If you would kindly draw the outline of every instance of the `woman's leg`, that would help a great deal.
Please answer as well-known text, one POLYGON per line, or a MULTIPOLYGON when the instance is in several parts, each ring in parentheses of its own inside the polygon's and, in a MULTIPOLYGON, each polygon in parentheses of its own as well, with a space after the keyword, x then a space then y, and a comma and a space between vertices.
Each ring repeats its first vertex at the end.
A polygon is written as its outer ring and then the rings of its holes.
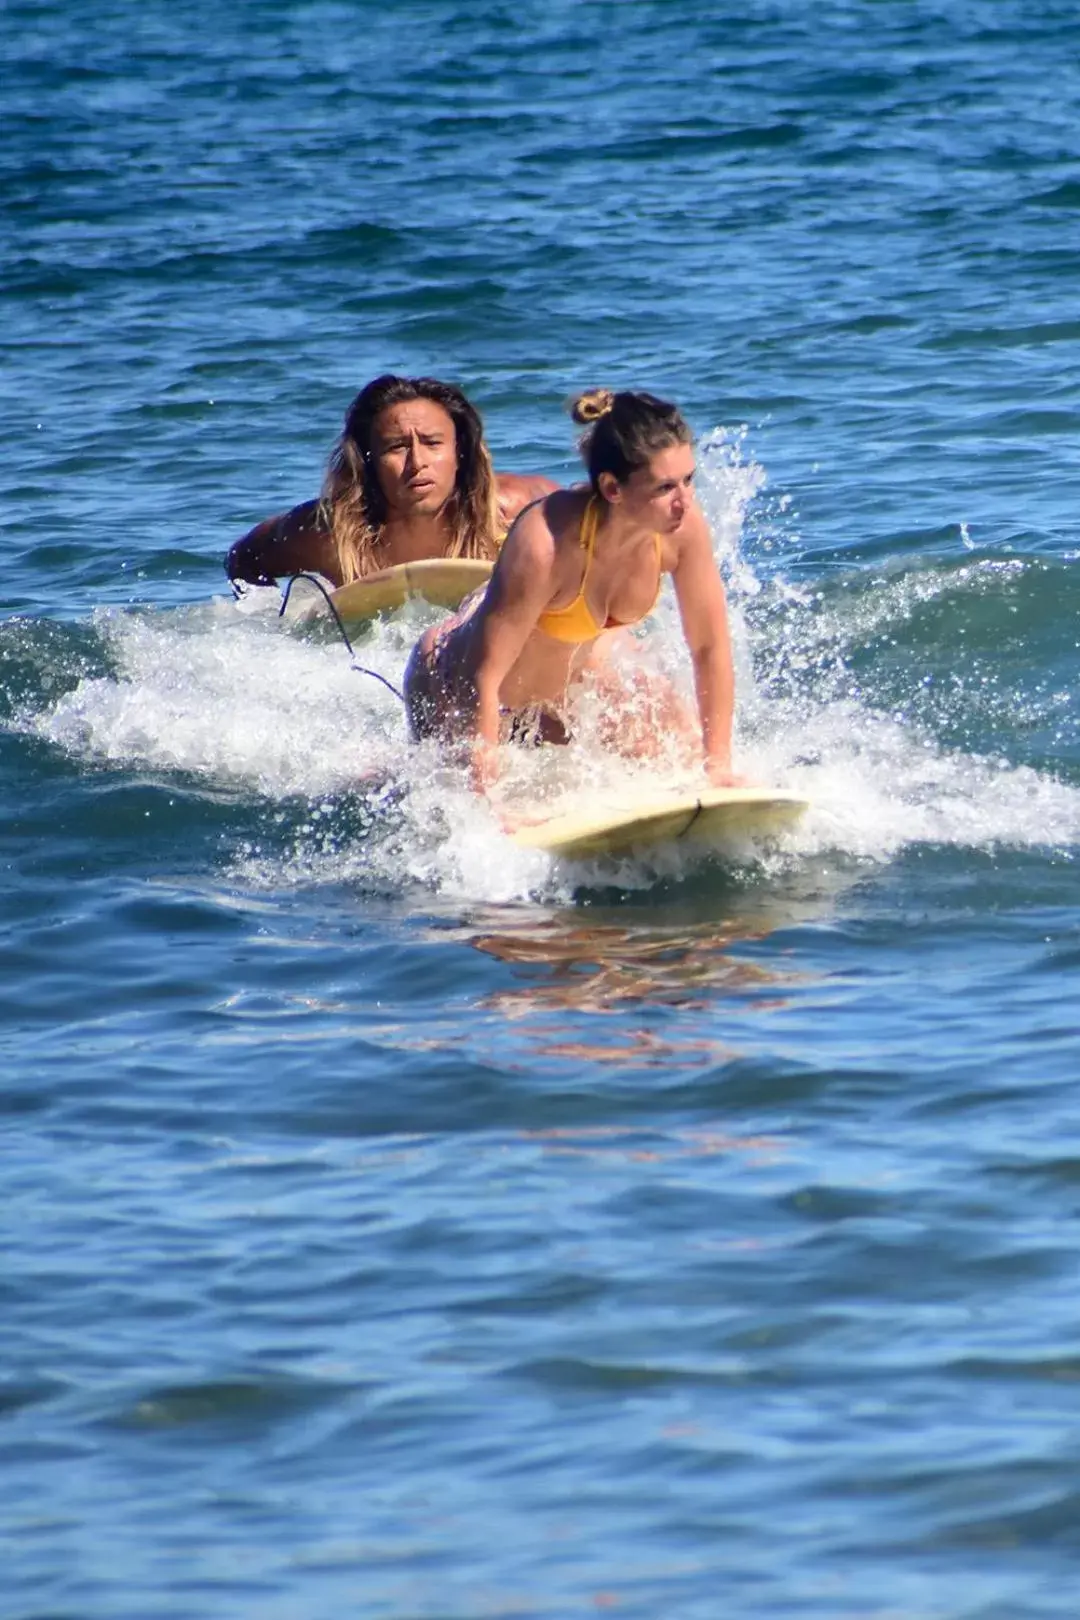
POLYGON ((452 692, 447 680, 445 648, 454 624, 445 622, 427 630, 415 644, 405 669, 403 681, 403 693, 409 726, 413 741, 448 733, 453 715, 452 692))
POLYGON ((414 741, 439 735, 450 738, 460 735, 475 702, 470 659, 472 651, 471 620, 484 599, 486 587, 480 587, 468 595, 454 613, 424 633, 415 645, 406 666, 403 687, 407 716, 414 741))

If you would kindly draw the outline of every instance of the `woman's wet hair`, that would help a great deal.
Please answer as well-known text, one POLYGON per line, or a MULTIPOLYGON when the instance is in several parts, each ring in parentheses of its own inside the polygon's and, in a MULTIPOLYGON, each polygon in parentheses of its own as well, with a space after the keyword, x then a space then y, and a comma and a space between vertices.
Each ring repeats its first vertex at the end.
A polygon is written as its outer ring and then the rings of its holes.
POLYGON ((618 392, 600 388, 581 392, 569 402, 568 409, 574 421, 587 429, 578 441, 593 490, 599 493, 599 475, 608 471, 622 484, 635 472, 646 466, 653 455, 676 444, 691 444, 693 438, 690 428, 676 406, 649 393, 628 391, 618 392))
POLYGON ((386 566, 379 555, 382 530, 389 511, 377 476, 373 442, 374 425, 379 415, 389 407, 418 400, 429 400, 446 410, 454 425, 457 460, 456 488, 446 511, 452 539, 445 555, 452 557, 492 558, 498 553, 495 479, 479 413, 457 386, 432 378, 412 378, 386 374, 374 379, 354 398, 347 411, 343 428, 331 454, 320 503, 320 513, 333 538, 343 584, 386 566))

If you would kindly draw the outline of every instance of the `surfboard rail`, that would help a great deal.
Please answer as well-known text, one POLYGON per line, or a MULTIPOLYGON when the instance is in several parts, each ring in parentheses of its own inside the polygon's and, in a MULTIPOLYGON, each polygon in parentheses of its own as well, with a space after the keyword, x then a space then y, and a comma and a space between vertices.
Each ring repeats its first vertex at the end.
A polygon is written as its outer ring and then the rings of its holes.
POLYGON ((638 849, 689 839, 698 843, 721 844, 724 840, 771 836, 791 828, 809 808, 809 801, 793 791, 773 787, 743 786, 610 798, 592 808, 564 812, 516 827, 511 836, 517 845, 565 857, 617 856, 638 849))
POLYGON ((472 591, 487 583, 494 564, 488 560, 464 558, 429 558, 390 567, 356 580, 333 591, 330 598, 342 621, 348 624, 366 622, 381 613, 398 609, 411 599, 420 598, 435 606, 453 610, 472 591))

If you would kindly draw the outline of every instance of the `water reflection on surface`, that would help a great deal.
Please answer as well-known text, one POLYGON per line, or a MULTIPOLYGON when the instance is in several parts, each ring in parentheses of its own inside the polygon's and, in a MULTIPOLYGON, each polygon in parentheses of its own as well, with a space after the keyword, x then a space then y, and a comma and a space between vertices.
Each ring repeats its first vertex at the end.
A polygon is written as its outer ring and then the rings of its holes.
POLYGON ((548 1155, 652 1163, 665 1162, 673 1158, 701 1158, 742 1155, 748 1164, 759 1168, 775 1164, 785 1158, 790 1150, 790 1140, 778 1134, 739 1134, 727 1130, 719 1123, 658 1130, 651 1126, 639 1127, 622 1123, 610 1126, 537 1129, 520 1133, 524 1141, 540 1144, 548 1155))
POLYGON ((713 1065, 738 1056, 724 1035, 717 1005, 736 998, 743 1009, 765 1014, 786 1007, 791 990, 810 981, 805 969, 785 960, 782 947, 762 953, 761 943, 794 920, 789 909, 765 906, 727 908, 723 917, 686 917, 687 906, 648 914, 648 922, 612 910, 603 918, 585 915, 581 910, 490 913, 485 926, 461 932, 473 947, 511 968, 513 981, 483 995, 477 1005, 516 1024, 539 1055, 618 1065, 660 1067, 674 1058, 693 1065, 713 1065), (604 1020, 592 1038, 581 1018, 604 1020))
POLYGON ((710 1003, 716 990, 762 990, 776 987, 784 978, 774 967, 729 954, 731 945, 765 935, 767 928, 755 932, 703 924, 688 928, 641 929, 611 924, 582 924, 576 916, 472 935, 471 944, 506 963, 549 969, 546 979, 495 993, 485 1001, 512 1016, 541 1007, 566 1008, 611 1015, 638 1001, 702 1008, 710 1003))

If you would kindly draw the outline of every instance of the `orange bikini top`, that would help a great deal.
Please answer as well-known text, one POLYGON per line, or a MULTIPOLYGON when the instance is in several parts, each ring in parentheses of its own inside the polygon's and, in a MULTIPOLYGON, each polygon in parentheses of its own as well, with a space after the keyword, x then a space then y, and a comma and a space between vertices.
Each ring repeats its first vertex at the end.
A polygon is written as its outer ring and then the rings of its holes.
POLYGON ((661 582, 661 538, 659 534, 654 535, 658 573, 656 593, 649 608, 632 620, 624 621, 609 618, 603 625, 596 620, 585 599, 585 590, 592 559, 600 512, 600 503, 596 496, 591 496, 581 523, 580 542, 585 552, 585 564, 579 592, 572 602, 562 608, 546 610, 538 619, 536 627, 553 638, 566 643, 581 644, 594 639, 604 630, 623 627, 647 616, 652 610, 660 594, 661 582))

